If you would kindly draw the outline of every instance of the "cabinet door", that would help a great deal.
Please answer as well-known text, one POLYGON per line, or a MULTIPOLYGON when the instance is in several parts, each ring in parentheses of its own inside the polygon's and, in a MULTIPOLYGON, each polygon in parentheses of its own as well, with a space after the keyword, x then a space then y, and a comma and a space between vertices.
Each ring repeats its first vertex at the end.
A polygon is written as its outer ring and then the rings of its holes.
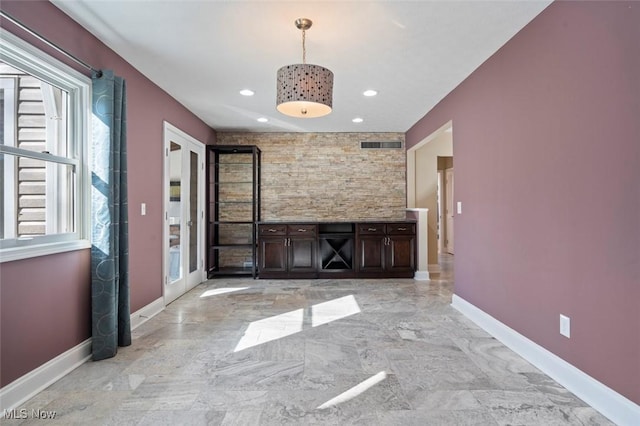
POLYGON ((286 240, 284 237, 279 237, 275 238, 260 238, 259 257, 259 270, 262 272, 280 272, 285 273, 287 269, 287 252, 285 244, 286 240))
POLYGON ((386 270, 389 272, 409 272, 415 270, 415 236, 411 235, 392 235, 387 237, 386 254, 386 270))
POLYGON ((377 236, 371 236, 361 235, 359 239, 359 271, 364 272, 382 272, 384 269, 384 265, 385 237, 377 236))
POLYGON ((289 272, 316 272, 316 242, 315 238, 289 237, 289 264, 288 262, 289 272))

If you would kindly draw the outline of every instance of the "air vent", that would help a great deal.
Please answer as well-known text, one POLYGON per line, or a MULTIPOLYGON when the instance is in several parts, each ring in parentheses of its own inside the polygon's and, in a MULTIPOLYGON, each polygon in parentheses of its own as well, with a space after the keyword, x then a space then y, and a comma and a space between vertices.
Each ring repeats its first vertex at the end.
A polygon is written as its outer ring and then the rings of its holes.
POLYGON ((402 148, 402 141, 394 141, 380 142, 382 141, 373 142, 361 141, 361 149, 398 149, 402 148))

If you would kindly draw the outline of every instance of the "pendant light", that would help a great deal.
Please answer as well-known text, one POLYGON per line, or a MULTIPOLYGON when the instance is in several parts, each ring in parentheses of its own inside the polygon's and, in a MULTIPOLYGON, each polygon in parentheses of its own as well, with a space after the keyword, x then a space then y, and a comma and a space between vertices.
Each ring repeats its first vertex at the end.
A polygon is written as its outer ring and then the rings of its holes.
POLYGON ((312 21, 306 18, 300 18, 295 21, 296 27, 302 31, 302 63, 283 66, 277 71, 277 110, 283 114, 293 117, 302 118, 312 118, 319 117, 329 114, 332 110, 333 74, 330 70, 321 66, 306 63, 305 32, 312 26, 312 21))

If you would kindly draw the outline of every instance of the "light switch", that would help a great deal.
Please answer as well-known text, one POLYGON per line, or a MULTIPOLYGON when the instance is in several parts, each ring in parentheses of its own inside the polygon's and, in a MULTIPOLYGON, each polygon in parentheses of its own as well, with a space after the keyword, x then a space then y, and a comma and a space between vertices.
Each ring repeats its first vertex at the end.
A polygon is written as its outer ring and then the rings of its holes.
POLYGON ((141 215, 144 216, 146 215, 146 203, 141 203, 141 215))
POLYGON ((462 212, 462 203, 463 202, 459 201, 457 203, 457 214, 461 214, 462 212))
POLYGON ((570 338, 570 318, 564 315, 560 314, 560 334, 568 338, 570 338))

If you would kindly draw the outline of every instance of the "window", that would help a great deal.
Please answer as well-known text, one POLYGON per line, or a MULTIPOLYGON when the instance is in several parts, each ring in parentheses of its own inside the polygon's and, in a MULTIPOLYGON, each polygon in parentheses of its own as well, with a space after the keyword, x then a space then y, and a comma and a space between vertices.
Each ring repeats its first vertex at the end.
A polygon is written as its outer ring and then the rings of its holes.
POLYGON ((89 189, 87 159, 90 111, 90 79, 7 32, 3 32, 0 44, 0 175, 3 184, 0 194, 0 261, 7 261, 89 247, 89 189))

